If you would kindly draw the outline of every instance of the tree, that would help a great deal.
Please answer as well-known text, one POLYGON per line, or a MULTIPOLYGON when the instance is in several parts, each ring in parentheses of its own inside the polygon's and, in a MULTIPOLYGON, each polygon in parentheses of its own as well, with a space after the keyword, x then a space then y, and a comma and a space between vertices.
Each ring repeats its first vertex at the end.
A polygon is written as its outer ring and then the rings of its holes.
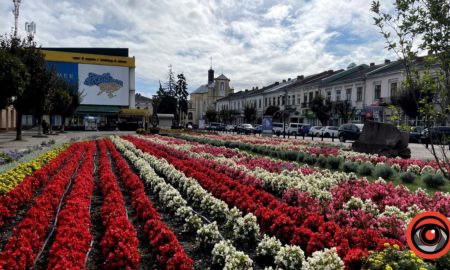
POLYGON ((170 96, 176 96, 176 92, 175 94, 177 84, 176 84, 173 72, 172 73, 172 68, 170 65, 168 76, 168 80, 165 84, 165 92, 170 96))
POLYGON ((49 115, 61 115, 61 119, 62 123, 61 128, 61 132, 64 132, 65 126, 65 119, 69 116, 73 114, 81 102, 81 95, 83 94, 78 92, 77 85, 71 84, 67 81, 61 78, 58 78, 56 83, 54 95, 51 98, 52 108, 49 115))
POLYGON ((12 104, 14 97, 20 96, 28 85, 29 81, 29 75, 26 68, 23 64, 20 59, 3 49, 0 49, 0 85, 2 85, 2 89, 0 92, 0 110, 8 105, 12 104))
POLYGON ((181 115, 183 114, 187 114, 188 108, 188 102, 187 100, 188 96, 186 79, 183 73, 177 75, 178 80, 175 87, 175 96, 177 100, 177 109, 180 120, 181 122, 181 115))
POLYGON ((350 118, 352 118, 355 113, 355 108, 351 106, 351 102, 347 100, 343 100, 345 101, 337 101, 335 104, 335 110, 338 114, 344 123, 347 123, 350 118))
POLYGON ((264 114, 265 115, 270 116, 274 116, 276 112, 277 112, 281 109, 279 107, 274 105, 270 105, 269 108, 268 106, 264 114))
POLYGON ((19 58, 27 69, 28 74, 30 74, 29 84, 25 87, 22 93, 18 94, 12 103, 17 112, 16 123, 16 140, 22 140, 22 116, 27 113, 32 113, 37 115, 46 110, 47 100, 49 96, 49 90, 47 88, 53 79, 49 74, 45 64, 44 56, 33 40, 31 36, 22 40, 15 37, 1 36, 0 39, 0 48, 19 58))
POLYGON ((332 105, 330 100, 328 99, 323 98, 321 95, 317 95, 317 96, 313 98, 311 106, 312 113, 313 112, 319 120, 323 126, 326 126, 330 118, 331 114, 332 105))
POLYGON ((217 117, 217 111, 212 108, 208 108, 208 109, 205 114, 205 115, 207 119, 208 123, 215 122, 217 117))
POLYGON ((256 108, 254 106, 248 105, 244 107, 244 118, 247 123, 253 123, 256 119, 256 108))
POLYGON ((220 109, 219 116, 220 118, 223 123, 231 123, 231 117, 232 119, 231 111, 227 109, 222 109, 221 111, 220 109))

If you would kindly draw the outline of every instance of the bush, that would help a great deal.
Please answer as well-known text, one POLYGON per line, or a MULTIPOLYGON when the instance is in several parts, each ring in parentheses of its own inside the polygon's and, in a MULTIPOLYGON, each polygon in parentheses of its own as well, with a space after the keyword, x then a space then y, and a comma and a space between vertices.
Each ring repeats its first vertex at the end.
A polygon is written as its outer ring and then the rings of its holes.
POLYGON ((317 159, 315 156, 309 155, 304 158, 304 162, 310 165, 314 165, 316 163, 317 159))
POLYGON ((414 183, 415 179, 416 179, 416 175, 414 173, 410 172, 405 172, 400 174, 400 180, 404 183, 414 183))
POLYGON ((286 151, 285 156, 287 160, 291 161, 295 161, 297 157, 297 152, 295 151, 289 150, 291 151, 286 151))
POLYGON ((136 131, 136 133, 142 135, 146 135, 147 133, 147 131, 146 130, 142 128, 138 128, 136 131))
POLYGON ((371 164, 365 163, 363 163, 359 165, 358 170, 358 174, 359 174, 363 176, 368 176, 372 175, 373 169, 374 171, 374 166, 371 164))
POLYGON ((442 175, 438 174, 431 174, 427 173, 427 174, 422 175, 422 180, 426 185, 427 187, 432 188, 437 188, 441 186, 445 185, 445 181, 442 175))
POLYGON ((394 169, 387 165, 380 165, 382 166, 378 166, 375 168, 374 175, 376 178, 380 177, 386 180, 392 180, 392 178, 395 173, 394 169))
POLYGON ((299 162, 303 162, 305 158, 305 153, 301 152, 298 152, 297 155, 297 160, 295 161, 299 162))
POLYGON ((331 169, 337 170, 339 169, 342 162, 342 159, 338 157, 329 156, 331 157, 328 157, 328 165, 329 165, 331 169))
POLYGON ((325 168, 327 164, 327 158, 325 156, 321 155, 320 155, 317 161, 320 166, 321 167, 325 168))
POLYGON ((347 173, 352 172, 357 172, 358 168, 358 164, 354 162, 349 161, 345 161, 347 162, 344 162, 343 167, 343 171, 347 173))

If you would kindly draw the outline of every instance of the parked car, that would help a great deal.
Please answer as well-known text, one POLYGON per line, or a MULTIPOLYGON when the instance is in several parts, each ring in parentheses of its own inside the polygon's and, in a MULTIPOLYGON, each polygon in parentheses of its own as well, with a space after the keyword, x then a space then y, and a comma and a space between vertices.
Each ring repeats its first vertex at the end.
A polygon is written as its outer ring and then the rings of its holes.
POLYGON ((424 129, 424 131, 420 139, 422 143, 428 143, 432 140, 433 143, 440 144, 450 144, 450 127, 444 126, 436 126, 438 127, 433 127, 429 129, 424 129))
POLYGON ((300 131, 299 131, 302 125, 303 124, 297 123, 290 123, 287 130, 287 133, 294 136, 299 135, 300 131))
POLYGON ((322 127, 323 126, 312 126, 309 130, 308 134, 314 136, 318 136, 319 132, 322 127))
POLYGON ((242 124, 237 126, 237 133, 251 134, 255 132, 255 128, 250 124, 242 124))
POLYGON ((229 125, 231 124, 227 125, 226 124, 225 129, 227 131, 235 131, 236 127, 235 125, 229 125))
POLYGON ((338 130, 338 135, 339 139, 341 142, 345 142, 347 140, 357 140, 359 137, 361 133, 363 128, 363 124, 358 124, 348 123, 350 124, 345 124, 340 126, 338 130))
MULTIPOLYGON (((283 128, 283 123, 273 122, 272 125, 272 130, 274 134, 278 135, 282 134, 284 129, 283 128)), ((286 133, 287 131, 287 126, 285 129, 286 133)))
POLYGON ((262 132, 262 125, 257 125, 255 128, 255 134, 261 134, 262 132))
POLYGON ((416 143, 420 142, 422 136, 424 131, 424 127, 418 126, 414 126, 416 127, 411 127, 411 130, 409 134, 409 142, 412 143, 416 143))
POLYGON ((340 129, 336 126, 325 126, 320 129, 318 133, 318 136, 322 136, 329 138, 327 137, 332 137, 332 136, 336 138, 338 137, 338 129, 340 129))

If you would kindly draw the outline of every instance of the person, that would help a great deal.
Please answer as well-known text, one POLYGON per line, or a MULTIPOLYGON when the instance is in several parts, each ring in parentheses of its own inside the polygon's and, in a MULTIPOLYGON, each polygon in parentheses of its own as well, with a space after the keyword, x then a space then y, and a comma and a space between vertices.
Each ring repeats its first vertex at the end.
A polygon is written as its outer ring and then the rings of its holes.
POLYGON ((45 120, 42 120, 42 124, 43 132, 44 134, 48 134, 48 127, 49 129, 48 124, 45 120))

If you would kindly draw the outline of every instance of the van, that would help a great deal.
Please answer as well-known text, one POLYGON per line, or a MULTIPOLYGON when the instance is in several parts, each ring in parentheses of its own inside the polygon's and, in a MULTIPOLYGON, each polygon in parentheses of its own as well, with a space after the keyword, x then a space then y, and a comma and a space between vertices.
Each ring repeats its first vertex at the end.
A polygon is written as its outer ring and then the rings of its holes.
MULTIPOLYGON (((279 135, 283 133, 283 123, 281 123, 273 122, 272 125, 272 130, 274 134, 279 135)), ((286 130, 287 132, 287 129, 286 130)))
POLYGON ((290 135, 297 136, 295 135, 300 135, 300 129, 302 126, 302 124, 298 123, 290 123, 288 128, 287 133, 290 135))

